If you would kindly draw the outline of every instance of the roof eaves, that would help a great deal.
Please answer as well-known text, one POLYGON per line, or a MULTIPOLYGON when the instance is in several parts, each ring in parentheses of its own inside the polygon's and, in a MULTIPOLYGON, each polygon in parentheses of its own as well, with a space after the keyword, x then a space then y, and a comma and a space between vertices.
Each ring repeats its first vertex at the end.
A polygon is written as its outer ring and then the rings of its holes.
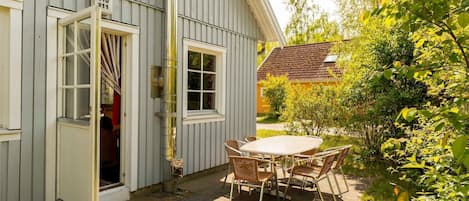
POLYGON ((260 25, 261 29, 265 36, 267 41, 279 41, 281 47, 285 46, 286 40, 271 6, 269 0, 247 0, 247 1, 251 8, 257 21, 260 25))

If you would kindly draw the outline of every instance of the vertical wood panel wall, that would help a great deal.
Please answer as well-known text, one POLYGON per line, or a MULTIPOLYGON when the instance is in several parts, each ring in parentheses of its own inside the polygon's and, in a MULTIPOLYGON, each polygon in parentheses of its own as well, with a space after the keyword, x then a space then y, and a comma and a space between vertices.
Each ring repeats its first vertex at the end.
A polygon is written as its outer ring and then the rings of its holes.
MULTIPOLYGON (((255 93, 256 71, 256 41, 263 38, 246 2, 242 0, 178 0, 178 44, 179 48, 178 61, 178 130, 177 155, 185 160, 185 174, 189 174, 222 164, 227 162, 223 148, 223 142, 228 139, 239 139, 255 133, 255 93), (182 78, 182 42, 184 38, 205 42, 225 47, 227 56, 226 83, 226 121, 186 125, 182 125, 182 78)), ((46 29, 47 7, 52 6, 76 11, 90 6, 90 0, 37 0, 33 1, 24 1, 23 15, 22 74, 22 128, 21 141, 0 142, 0 200, 17 201, 40 201, 45 199, 45 142, 46 61, 47 30, 46 29)), ((140 30, 139 75, 140 92, 139 115, 138 187, 140 188, 161 182, 162 178, 161 162, 164 156, 160 119, 154 113, 160 111, 161 100, 150 98, 149 78, 151 66, 162 66, 164 62, 165 17, 163 0, 113 0, 113 20, 138 26, 140 30)))
POLYGON ((184 95, 182 82, 185 78, 183 73, 183 54, 188 54, 181 51, 183 46, 183 39, 190 39, 224 47, 226 48, 226 84, 225 121, 203 123, 184 125, 182 115, 178 116, 177 139, 177 156, 184 159, 184 174, 190 174, 223 164, 227 162, 223 146, 224 141, 230 139, 242 139, 246 136, 255 134, 255 107, 256 53, 257 40, 261 37, 259 29, 246 1, 242 0, 178 0, 178 7, 179 18, 178 23, 178 47, 179 51, 178 58, 178 114, 184 109, 182 103, 184 95))
POLYGON ((8 201, 13 200, 11 201, 19 200, 19 180, 20 172, 19 174, 20 168, 20 141, 16 141, 0 142, 0 200, 3 201, 3 200, 8 201))

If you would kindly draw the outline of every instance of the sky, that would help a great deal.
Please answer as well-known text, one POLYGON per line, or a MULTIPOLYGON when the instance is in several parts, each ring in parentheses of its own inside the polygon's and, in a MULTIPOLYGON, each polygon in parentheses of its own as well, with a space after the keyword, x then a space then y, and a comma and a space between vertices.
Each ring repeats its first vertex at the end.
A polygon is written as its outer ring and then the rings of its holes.
MULTIPOLYGON (((271 4, 275 14, 282 29, 283 30, 285 30, 285 28, 289 21, 291 14, 288 10, 285 2, 288 0, 269 0, 271 4)), ((310 0, 319 5, 320 9, 328 13, 331 20, 339 21, 339 15, 337 14, 338 10, 335 0, 310 0)))

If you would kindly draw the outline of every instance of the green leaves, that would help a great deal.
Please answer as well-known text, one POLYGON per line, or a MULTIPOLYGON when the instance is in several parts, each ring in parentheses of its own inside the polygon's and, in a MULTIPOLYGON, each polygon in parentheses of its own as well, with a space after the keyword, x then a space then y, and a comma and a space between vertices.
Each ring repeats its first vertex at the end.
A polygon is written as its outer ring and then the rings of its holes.
POLYGON ((416 117, 417 113, 417 109, 415 108, 407 108, 407 107, 401 110, 401 115, 405 120, 409 122, 413 121, 416 117))
POLYGON ((461 13, 458 17, 458 24, 463 28, 467 27, 469 24, 469 13, 461 13))
POLYGON ((383 74, 384 77, 389 80, 392 78, 393 73, 392 69, 388 69, 384 71, 383 74))
POLYGON ((465 146, 466 148, 468 138, 465 136, 461 136, 455 140, 452 146, 452 149, 454 157, 458 160, 459 160, 464 156, 465 150, 465 146))
POLYGON ((468 137, 463 135, 463 136, 458 137, 454 142, 452 146, 453 155, 455 158, 457 163, 460 164, 464 165, 465 167, 469 169, 469 151, 467 150, 466 149, 469 137, 468 139, 468 137))
POLYGON ((287 96, 288 90, 290 86, 290 83, 288 79, 287 75, 277 76, 273 76, 269 74, 268 73, 266 81, 264 80, 260 81, 260 83, 263 88, 263 94, 264 96, 267 100, 270 106, 271 112, 276 115, 279 115, 281 111, 285 106, 285 100, 287 96))

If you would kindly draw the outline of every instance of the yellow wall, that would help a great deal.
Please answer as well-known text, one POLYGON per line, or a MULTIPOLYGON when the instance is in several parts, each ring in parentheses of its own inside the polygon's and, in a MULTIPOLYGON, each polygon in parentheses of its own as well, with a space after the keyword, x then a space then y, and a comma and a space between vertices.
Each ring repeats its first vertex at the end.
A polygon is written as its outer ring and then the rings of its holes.
MULTIPOLYGON (((256 106, 257 104, 257 114, 262 114, 270 112, 270 107, 268 102, 266 98, 265 97, 261 97, 261 89, 262 87, 260 83, 258 81, 257 86, 257 90, 256 94, 257 100, 256 106)), ((299 83, 291 83, 294 85, 300 85, 305 87, 309 87, 313 85, 332 85, 338 83, 336 82, 303 82, 299 83)))
POLYGON ((256 106, 257 104, 257 113, 266 113, 270 111, 270 107, 266 98, 265 97, 261 97, 261 84, 259 83, 257 83, 257 90, 256 94, 257 100, 256 106))

